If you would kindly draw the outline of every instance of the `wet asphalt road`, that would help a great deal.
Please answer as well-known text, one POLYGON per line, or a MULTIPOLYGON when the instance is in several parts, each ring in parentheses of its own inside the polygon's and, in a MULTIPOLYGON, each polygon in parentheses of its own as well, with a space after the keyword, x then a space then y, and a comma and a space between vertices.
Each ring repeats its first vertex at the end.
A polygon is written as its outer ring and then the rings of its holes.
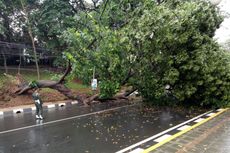
POLYGON ((70 108, 62 108, 57 110, 53 109, 44 111, 45 120, 41 124, 35 120, 35 113, 30 113, 18 114, 11 116, 0 117, 0 153, 111 153, 115 152, 140 141, 176 125, 192 118, 190 115, 182 111, 148 109, 139 104, 126 105, 122 104, 106 104, 102 104, 91 107, 84 107, 74 106, 70 108))

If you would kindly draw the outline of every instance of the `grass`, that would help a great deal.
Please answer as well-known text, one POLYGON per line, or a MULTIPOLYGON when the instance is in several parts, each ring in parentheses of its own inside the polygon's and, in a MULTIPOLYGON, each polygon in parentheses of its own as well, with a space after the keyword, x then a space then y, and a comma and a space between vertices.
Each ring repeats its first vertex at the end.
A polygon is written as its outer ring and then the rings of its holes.
POLYGON ((75 83, 72 81, 68 81, 66 84, 67 87, 73 89, 81 89, 90 88, 87 86, 82 84, 76 83, 75 83))
POLYGON ((230 108, 230 103, 227 103, 229 104, 225 107, 230 108))
POLYGON ((76 83, 70 80, 70 81, 67 82, 66 85, 68 88, 79 91, 79 92, 84 93, 92 94, 92 91, 90 87, 82 84, 76 83))
MULTIPOLYGON (((37 80, 37 72, 33 70, 21 70, 20 74, 27 80, 29 81, 36 80, 37 80)), ((47 71, 44 70, 40 72, 40 79, 47 80, 51 79, 52 75, 54 75, 54 73, 47 71)), ((9 75, 11 75, 15 76, 17 74, 17 70, 15 69, 9 69, 8 72, 9 75)), ((3 70, 0 70, 0 79, 4 78, 5 76, 2 74, 5 73, 3 70)))
MULTIPOLYGON (((79 92, 84 92, 88 93, 92 90, 87 86, 82 84, 76 83, 71 80, 69 80, 66 84, 67 87, 71 89, 81 91, 79 92)), ((20 72, 24 79, 29 82, 30 81, 37 80, 37 73, 35 69, 22 69, 21 72, 20 72)), ((49 72, 51 71, 43 70, 41 68, 40 75, 40 80, 52 80, 52 78, 58 73, 49 72)), ((4 81, 7 78, 4 75, 4 70, 0 69, 0 86, 1 88, 4 81)), ((17 74, 17 69, 9 69, 7 73, 11 75, 14 76, 17 74)), ((45 87, 44 91, 50 92, 54 91, 52 89, 46 88, 45 87)))

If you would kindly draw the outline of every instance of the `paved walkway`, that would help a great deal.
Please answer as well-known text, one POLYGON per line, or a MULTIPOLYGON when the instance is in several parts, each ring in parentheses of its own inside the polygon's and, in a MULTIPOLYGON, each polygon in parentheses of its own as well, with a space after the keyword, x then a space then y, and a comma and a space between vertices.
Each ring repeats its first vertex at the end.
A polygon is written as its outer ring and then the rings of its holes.
POLYGON ((205 123, 182 135, 178 137, 150 152, 153 153, 230 153, 230 110, 227 110, 227 111, 219 115, 205 123))

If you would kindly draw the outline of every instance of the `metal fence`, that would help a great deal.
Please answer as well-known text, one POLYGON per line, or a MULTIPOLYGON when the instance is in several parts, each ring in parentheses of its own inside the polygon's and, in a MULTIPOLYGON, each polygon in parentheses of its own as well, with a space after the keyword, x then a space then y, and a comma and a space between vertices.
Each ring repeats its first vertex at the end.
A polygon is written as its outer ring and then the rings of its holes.
MULTIPOLYGON (((31 78, 35 78, 36 76, 36 71, 35 60, 33 52, 33 48, 29 45, 20 43, 12 43, 0 41, 0 79, 4 78, 4 73, 14 75, 18 73, 22 74, 25 77, 31 78)), ((51 72, 59 72, 63 71, 61 68, 57 67, 54 63, 58 56, 54 55, 52 55, 50 50, 36 46, 37 57, 40 71, 42 73, 41 78, 47 78, 51 72)))

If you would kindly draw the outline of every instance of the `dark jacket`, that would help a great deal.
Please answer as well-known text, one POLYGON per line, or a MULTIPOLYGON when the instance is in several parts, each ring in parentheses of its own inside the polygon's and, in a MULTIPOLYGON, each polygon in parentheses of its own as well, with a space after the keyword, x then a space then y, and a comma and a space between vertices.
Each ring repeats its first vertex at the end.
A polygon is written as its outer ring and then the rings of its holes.
POLYGON ((42 101, 39 94, 35 92, 32 94, 32 99, 35 100, 39 100, 41 103, 42 105, 42 101))

